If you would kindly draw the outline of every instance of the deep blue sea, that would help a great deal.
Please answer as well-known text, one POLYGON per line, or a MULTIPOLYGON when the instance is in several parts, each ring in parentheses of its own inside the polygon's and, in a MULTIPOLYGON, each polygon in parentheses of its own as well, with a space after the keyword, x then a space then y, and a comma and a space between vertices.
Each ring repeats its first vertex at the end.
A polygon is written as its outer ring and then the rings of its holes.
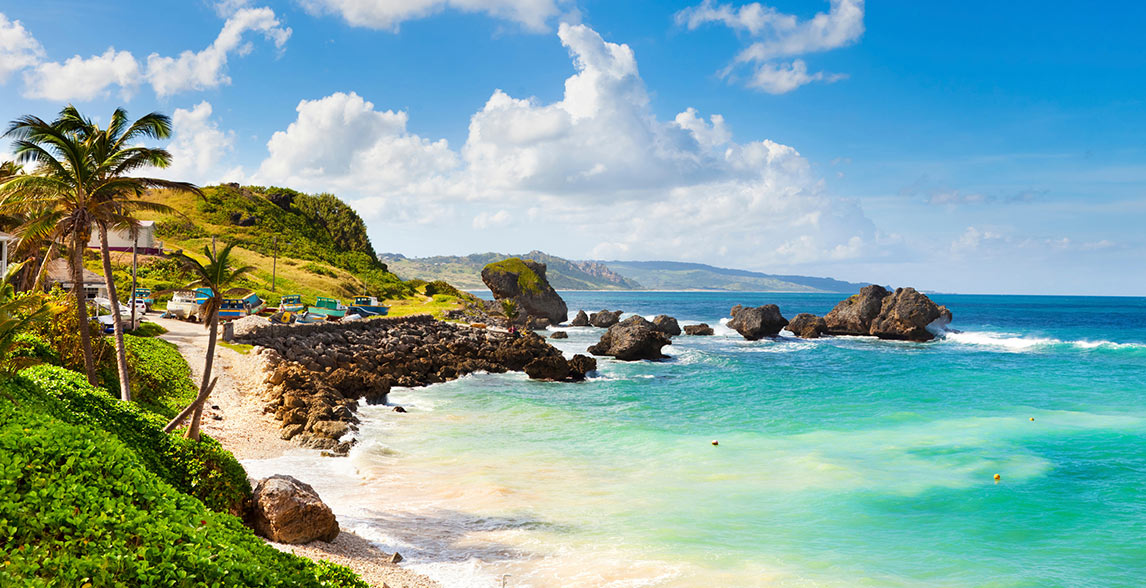
MULTIPOLYGON (((296 470, 334 504, 343 525, 404 554, 410 565, 450 586, 663 586, 1140 586, 1146 574, 1146 298, 933 295, 954 312, 955 334, 931 343, 882 342, 869 338, 744 340, 721 324, 731 306, 776 303, 788 319, 800 312, 827 313, 844 294, 562 292, 571 311, 613 309, 645 315, 669 314, 686 323, 706 322, 718 329, 715 337, 677 337, 662 362, 601 362, 597 376, 582 384, 533 383, 520 374, 476 375, 428 388, 394 390, 390 399, 411 412, 397 415, 385 407, 364 407, 360 442, 348 460, 317 459, 306 453, 248 465, 254 472, 296 470)), ((601 330, 575 327, 557 346, 571 356, 595 342, 601 330)))

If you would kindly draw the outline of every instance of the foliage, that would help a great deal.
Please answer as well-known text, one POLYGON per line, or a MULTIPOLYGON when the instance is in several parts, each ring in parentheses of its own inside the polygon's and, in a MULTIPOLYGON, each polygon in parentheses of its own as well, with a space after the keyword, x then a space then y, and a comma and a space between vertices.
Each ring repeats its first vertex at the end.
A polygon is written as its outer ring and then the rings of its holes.
MULTIPOLYGON (((280 551, 260 540, 234 516, 213 512, 156 476, 127 444, 106 432, 29 410, 0 398, 0 552, 5 560, 0 565, 0 586, 223 586, 360 587, 365 585, 347 570, 328 564, 319 565, 280 551)), ((9 389, 19 382, 4 384, 9 389)))
MULTIPOLYGON (((84 368, 82 341, 73 297, 58 287, 47 294, 49 302, 62 308, 49 322, 36 325, 32 331, 45 339, 58 357, 58 363, 66 368, 82 372, 84 368)), ((94 363, 97 367, 97 374, 102 375, 110 370, 114 381, 114 367, 112 363, 112 348, 103 336, 91 339, 94 363)), ((99 329, 98 323, 93 322, 92 329, 99 329)))
POLYGON ((44 296, 38 293, 16 294, 12 279, 21 271, 22 264, 16 263, 9 266, 0 285, 0 373, 14 370, 18 364, 34 361, 35 356, 23 355, 17 360, 16 353, 18 345, 17 338, 26 333, 30 327, 38 323, 46 322, 54 310, 47 302, 44 296))
POLYGON ((426 284, 424 291, 427 296, 433 296, 439 294, 444 294, 457 297, 462 297, 461 292, 456 288, 447 282, 438 280, 426 284))
POLYGON ((406 284, 415 289, 419 289, 425 286, 429 283, 425 280, 415 278, 415 279, 406 280, 406 284))
POLYGON ((112 434, 133 451, 149 470, 180 491, 198 498, 211 509, 221 512, 238 512, 251 491, 245 472, 232 455, 216 442, 205 437, 197 442, 162 432, 165 419, 143 409, 134 403, 120 402, 106 390, 89 385, 79 373, 59 367, 43 365, 21 371, 16 385, 11 387, 21 405, 27 405, 69 423, 94 427, 112 434))
POLYGON ((56 365, 60 363, 59 355, 46 339, 40 335, 30 332, 23 332, 16 335, 13 339, 14 344, 10 354, 10 358, 26 358, 31 359, 38 363, 48 363, 56 365))
POLYGON ((142 322, 138 328, 127 333, 136 337, 155 337, 167 333, 168 331, 165 327, 153 322, 142 322))
POLYGON ((320 275, 337 278, 338 274, 325 266, 313 262, 309 262, 302 266, 302 269, 318 275, 320 275))
POLYGON ((513 300, 509 299, 505 299, 501 301, 502 310, 505 317, 511 321, 515 320, 519 315, 517 303, 513 300))
POLYGON ((541 278, 519 258, 509 258, 501 261, 491 263, 485 266, 485 269, 493 273, 506 274, 513 274, 517 276, 517 283, 522 292, 541 293, 541 278))
POLYGON ((134 400, 145 407, 164 416, 171 417, 195 398, 196 390, 192 382, 190 368, 174 344, 157 338, 125 335, 131 381, 135 395, 134 400))
POLYGON ((349 568, 323 560, 315 561, 315 572, 318 579, 328 586, 335 586, 347 588, 370 588, 370 585, 364 581, 355 573, 349 568))

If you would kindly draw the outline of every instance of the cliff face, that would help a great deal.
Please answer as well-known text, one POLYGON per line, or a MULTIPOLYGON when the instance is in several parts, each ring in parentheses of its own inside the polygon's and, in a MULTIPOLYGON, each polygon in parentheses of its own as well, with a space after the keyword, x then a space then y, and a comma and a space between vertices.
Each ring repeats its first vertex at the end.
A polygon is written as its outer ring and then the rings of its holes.
POLYGON ((567 319, 568 310, 566 304, 546 279, 546 264, 518 258, 511 258, 488 264, 481 272, 482 280, 491 291, 496 300, 510 300, 514 301, 524 318, 534 317, 547 319, 553 323, 561 323, 567 319))

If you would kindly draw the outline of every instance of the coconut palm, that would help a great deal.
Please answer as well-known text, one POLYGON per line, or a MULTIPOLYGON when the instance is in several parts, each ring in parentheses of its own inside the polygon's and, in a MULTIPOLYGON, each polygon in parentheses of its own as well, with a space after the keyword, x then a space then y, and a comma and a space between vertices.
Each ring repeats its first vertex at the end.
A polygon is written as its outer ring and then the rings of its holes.
POLYGON ((219 314, 224 295, 232 292, 240 279, 253 272, 256 268, 249 266, 235 267, 232 252, 237 243, 231 242, 218 252, 213 246, 204 246, 202 255, 206 258, 207 264, 181 253, 174 256, 192 276, 193 280, 187 285, 187 289, 200 288, 210 288, 213 295, 204 302, 200 312, 200 317, 210 330, 204 367, 199 393, 194 401, 170 422, 165 429, 168 433, 173 430, 193 412, 191 424, 186 434, 189 439, 198 440, 202 409, 213 386, 211 376, 218 334, 219 314))
POLYGON ((148 167, 167 167, 172 160, 167 150, 137 145, 140 140, 169 138, 171 131, 170 117, 154 112, 131 123, 123 109, 116 109, 106 129, 101 128, 69 104, 51 124, 30 114, 13 121, 4 136, 14 138, 14 152, 18 162, 35 164, 33 173, 10 178, 0 188, 0 213, 11 210, 37 210, 23 228, 58 241, 70 241, 69 253, 88 380, 94 383, 95 377, 85 296, 82 288, 83 250, 90 240, 93 227, 99 232, 104 273, 112 309, 121 397, 130 401, 131 394, 118 298, 111 269, 108 228, 130 228, 137 224, 134 214, 140 211, 171 212, 168 207, 143 200, 140 196, 149 189, 160 188, 199 192, 193 184, 129 175, 148 167))

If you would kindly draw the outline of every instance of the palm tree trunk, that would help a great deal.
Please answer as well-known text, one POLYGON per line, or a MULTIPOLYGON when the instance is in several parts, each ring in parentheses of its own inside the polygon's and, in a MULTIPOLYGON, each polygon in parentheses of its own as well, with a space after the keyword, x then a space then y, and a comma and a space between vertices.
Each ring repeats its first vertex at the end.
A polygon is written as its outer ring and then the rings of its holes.
POLYGON ((100 236, 102 264, 105 275, 105 282, 108 288, 110 304, 112 308, 112 317, 121 397, 122 401, 127 402, 131 401, 131 393, 123 331, 123 327, 119 310, 119 302, 111 266, 107 224, 101 221, 98 226, 100 236))
POLYGON ((71 256, 71 265, 73 284, 73 292, 77 306, 76 311, 79 327, 86 375, 89 383, 93 385, 97 385, 94 362, 90 328, 87 311, 87 302, 83 284, 83 244, 77 231, 73 236, 71 256))
MULTIPOLYGON (((202 398, 196 405, 192 418, 191 424, 186 434, 187 438, 198 441, 201 417, 206 400, 206 392, 208 388, 212 369, 216 346, 218 331, 219 315, 217 309, 221 307, 221 300, 214 300, 216 311, 208 313, 207 319, 211 321, 208 344, 200 391, 202 398)), ((219 299, 219 294, 215 291, 215 296, 219 299)))
POLYGON ((46 267, 53 258, 55 254, 57 246, 56 242, 53 240, 50 244, 45 254, 31 286, 31 290, 35 291, 39 290, 43 280, 43 277, 46 271, 46 267))

